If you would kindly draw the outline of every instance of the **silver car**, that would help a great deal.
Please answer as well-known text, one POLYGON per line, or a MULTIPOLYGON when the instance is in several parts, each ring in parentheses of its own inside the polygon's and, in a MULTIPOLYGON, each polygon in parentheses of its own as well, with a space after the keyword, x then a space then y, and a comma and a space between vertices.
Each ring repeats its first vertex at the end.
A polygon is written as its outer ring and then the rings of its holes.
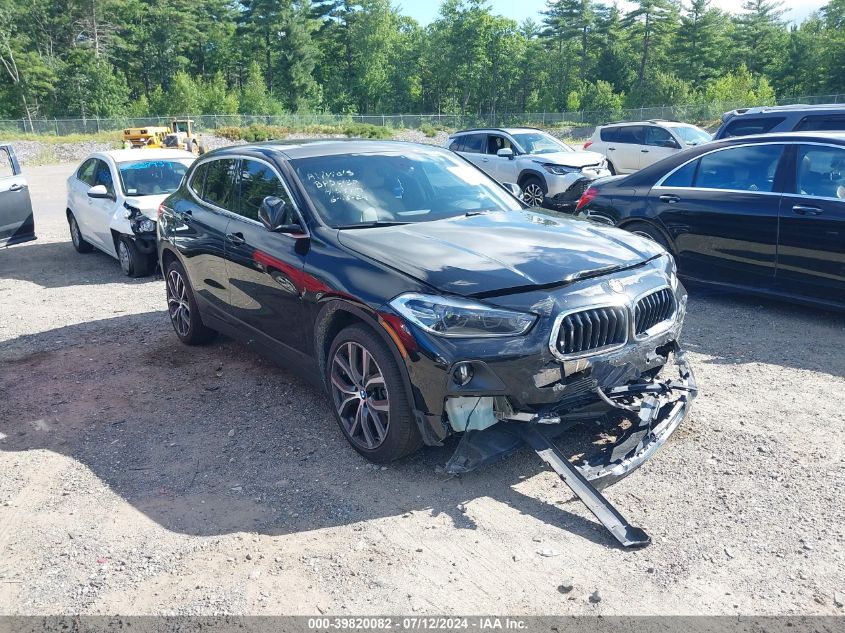
POLYGON ((459 131, 449 137, 445 145, 474 164, 500 183, 516 183, 521 189, 522 200, 533 207, 548 206, 558 208, 574 207, 589 183, 597 178, 611 175, 603 155, 597 153, 576 150, 542 130, 531 128, 492 128, 459 131))

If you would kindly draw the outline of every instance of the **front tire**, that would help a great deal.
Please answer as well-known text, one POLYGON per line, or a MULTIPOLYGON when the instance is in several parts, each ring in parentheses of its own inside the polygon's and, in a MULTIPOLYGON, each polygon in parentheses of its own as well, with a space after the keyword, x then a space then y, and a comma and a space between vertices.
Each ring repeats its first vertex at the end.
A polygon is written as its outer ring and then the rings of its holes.
POLYGON ((422 444, 420 433, 412 414, 400 369, 386 344, 374 333, 363 325, 353 325, 341 331, 332 343, 327 362, 326 375, 335 417, 344 435, 354 449, 366 458, 377 463, 387 463, 401 458, 417 450, 422 444))
POLYGON ((73 213, 69 211, 68 218, 69 227, 72 243, 76 251, 80 253, 89 253, 93 251, 93 246, 82 237, 77 221, 73 213))
POLYGON ((125 275, 132 277, 142 277, 150 274, 150 258, 139 250, 133 240, 127 236, 120 236, 117 241, 116 246, 117 253, 121 268, 125 275))
POLYGON ((522 198, 525 203, 532 207, 542 207, 544 203, 547 190, 545 183, 536 177, 532 176, 524 179, 522 186, 522 198))
POLYGON ((179 261, 173 261, 168 265, 165 277, 169 318, 179 340, 186 345, 198 345, 209 341, 217 335, 216 331, 204 325, 185 270, 179 261))

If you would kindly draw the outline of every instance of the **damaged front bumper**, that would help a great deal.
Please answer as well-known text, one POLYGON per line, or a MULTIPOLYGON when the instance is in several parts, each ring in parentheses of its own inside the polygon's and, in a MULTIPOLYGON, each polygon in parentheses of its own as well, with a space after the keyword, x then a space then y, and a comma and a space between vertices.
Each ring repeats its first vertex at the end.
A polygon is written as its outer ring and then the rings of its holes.
MULTIPOLYGON (((672 362, 667 364, 661 374, 649 380, 638 380, 611 388, 594 387, 596 401, 590 410, 595 419, 605 420, 609 414, 618 413, 623 423, 617 422, 611 430, 617 433, 614 442, 603 445, 592 453, 584 455, 576 466, 585 478, 601 488, 615 482, 629 474, 653 455, 665 442, 687 416, 697 392, 697 384, 685 353, 675 342, 671 348, 672 362), (673 376, 662 376, 673 368, 673 376), (604 403, 604 408, 594 407, 599 402, 604 403)), ((534 425, 541 434, 551 441, 586 418, 577 411, 568 417, 566 412, 558 412, 552 407, 547 407, 545 411, 537 413, 498 411, 499 421, 489 427, 465 432, 457 449, 447 464, 447 473, 461 474, 497 460, 517 450, 526 443, 521 429, 526 425, 534 425)))

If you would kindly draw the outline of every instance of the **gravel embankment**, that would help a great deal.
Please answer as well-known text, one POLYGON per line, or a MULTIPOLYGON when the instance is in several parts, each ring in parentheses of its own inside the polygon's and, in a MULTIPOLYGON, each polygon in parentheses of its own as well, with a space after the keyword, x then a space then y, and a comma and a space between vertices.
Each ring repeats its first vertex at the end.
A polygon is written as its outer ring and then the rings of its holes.
POLYGON ((448 479, 440 473, 453 445, 428 449, 386 468, 372 467, 346 444, 321 393, 243 345, 224 339, 194 349, 181 346, 169 328, 161 280, 123 278, 117 262, 99 253, 77 255, 68 240, 61 184, 72 164, 28 169, 39 240, 0 252, 0 614, 440 614, 842 614, 845 597, 845 411, 845 326, 839 314, 693 288, 684 338, 702 389, 691 417, 644 468, 605 491, 624 516, 650 533, 654 543, 641 551, 622 551, 561 482, 528 450, 465 477, 448 479))

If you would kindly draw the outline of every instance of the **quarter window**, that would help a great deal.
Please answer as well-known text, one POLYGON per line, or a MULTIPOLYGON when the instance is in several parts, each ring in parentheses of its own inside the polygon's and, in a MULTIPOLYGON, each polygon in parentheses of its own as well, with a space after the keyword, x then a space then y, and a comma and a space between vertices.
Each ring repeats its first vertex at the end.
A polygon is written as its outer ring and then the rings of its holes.
POLYGON ((775 174, 785 146, 778 144, 767 145, 751 145, 718 151, 702 156, 695 182, 695 187, 713 189, 768 192, 773 191, 775 174))
POLYGON ((0 149, 0 178, 7 178, 15 175, 10 155, 7 149, 4 147, 0 149))
POLYGON ((203 189, 202 199, 209 203, 232 212, 235 206, 234 202, 236 159, 220 159, 209 162, 206 172, 205 183, 203 189))
POLYGON ((829 147, 806 145, 800 145, 798 149, 796 183, 798 193, 808 196, 841 199, 845 199, 845 148, 829 147))
POLYGON ((208 164, 209 163, 203 163, 194 170, 190 180, 189 186, 199 198, 203 198, 203 193, 208 164))
MULTIPOLYGON (((245 159, 241 161, 240 178, 240 202, 237 213, 250 219, 258 221, 258 211, 263 200, 269 196, 278 197, 285 201, 290 218, 296 217, 292 203, 281 181, 270 166, 258 161, 245 159)), ((291 219, 287 224, 292 224, 296 222, 291 219)))

